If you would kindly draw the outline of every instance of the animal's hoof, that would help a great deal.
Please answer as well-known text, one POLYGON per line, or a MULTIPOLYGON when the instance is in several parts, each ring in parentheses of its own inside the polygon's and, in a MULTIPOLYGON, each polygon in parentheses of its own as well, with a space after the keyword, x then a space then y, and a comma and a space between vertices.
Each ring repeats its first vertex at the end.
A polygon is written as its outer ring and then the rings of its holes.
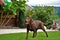
POLYGON ((47 35, 46 37, 48 37, 47 35))
POLYGON ((27 38, 26 40, 28 40, 27 38))
POLYGON ((33 36, 32 38, 34 38, 33 36))
POLYGON ((32 36, 34 38, 37 36, 32 36))

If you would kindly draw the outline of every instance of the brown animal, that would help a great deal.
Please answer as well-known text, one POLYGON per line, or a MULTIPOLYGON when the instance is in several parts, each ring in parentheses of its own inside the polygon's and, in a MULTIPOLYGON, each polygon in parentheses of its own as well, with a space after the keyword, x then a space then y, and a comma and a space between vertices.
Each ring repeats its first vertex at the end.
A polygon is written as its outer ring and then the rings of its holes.
POLYGON ((42 29, 46 34, 47 38, 48 36, 47 32, 46 32, 44 27, 44 23, 38 20, 33 20, 29 17, 27 17, 25 21, 27 29, 26 40, 28 40, 28 35, 29 31, 33 31, 33 37, 36 37, 37 33, 38 28, 39 29, 42 29))

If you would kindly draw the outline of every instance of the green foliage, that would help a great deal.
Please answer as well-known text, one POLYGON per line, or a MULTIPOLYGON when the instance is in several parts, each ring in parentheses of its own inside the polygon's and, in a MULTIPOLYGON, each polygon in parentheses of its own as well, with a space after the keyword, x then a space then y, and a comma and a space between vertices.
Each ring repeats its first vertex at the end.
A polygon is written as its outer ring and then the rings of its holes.
POLYGON ((43 6, 37 6, 36 8, 32 8, 31 10, 29 9, 30 10, 26 11, 25 15, 26 17, 29 16, 36 20, 40 20, 45 23, 49 26, 50 29, 53 23, 53 19, 54 20, 58 19, 58 15, 56 13, 55 15, 54 8, 53 6, 47 6, 41 7, 43 6))
POLYGON ((24 17, 25 7, 26 3, 25 5, 26 1, 24 0, 17 0, 19 1, 15 0, 11 0, 11 2, 7 1, 9 0, 4 0, 6 5, 2 7, 5 14, 6 12, 6 14, 9 13, 9 14, 12 13, 12 15, 17 15, 16 11, 17 12, 19 13, 18 17, 19 15, 19 19, 21 23, 21 25, 24 25, 24 17))
POLYGON ((26 3, 25 5, 26 1, 24 0, 18 0, 20 1, 15 0, 11 0, 13 4, 12 5, 13 9, 14 8, 16 8, 12 10, 14 11, 14 10, 20 13, 19 14, 18 17, 19 15, 19 20, 21 24, 22 28, 24 26, 25 20, 24 22, 25 18, 24 14, 25 10, 25 7, 26 3), (14 4, 14 7, 13 6, 14 4))
POLYGON ((7 1, 9 0, 4 0, 4 1, 6 5, 4 6, 3 7, 3 8, 5 11, 8 10, 12 11, 14 14, 15 15, 16 15, 16 11, 18 10, 21 11, 19 10, 24 11, 25 9, 25 7, 26 3, 25 5, 26 1, 24 0, 18 0, 20 1, 15 0, 7 1))

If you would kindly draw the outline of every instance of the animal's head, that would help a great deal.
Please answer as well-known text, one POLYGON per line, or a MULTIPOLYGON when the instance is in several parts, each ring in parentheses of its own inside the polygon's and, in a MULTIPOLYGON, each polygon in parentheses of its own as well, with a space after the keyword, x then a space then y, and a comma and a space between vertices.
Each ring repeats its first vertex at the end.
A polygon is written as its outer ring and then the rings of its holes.
POLYGON ((31 23, 32 19, 29 17, 28 16, 25 20, 25 24, 27 25, 31 23))

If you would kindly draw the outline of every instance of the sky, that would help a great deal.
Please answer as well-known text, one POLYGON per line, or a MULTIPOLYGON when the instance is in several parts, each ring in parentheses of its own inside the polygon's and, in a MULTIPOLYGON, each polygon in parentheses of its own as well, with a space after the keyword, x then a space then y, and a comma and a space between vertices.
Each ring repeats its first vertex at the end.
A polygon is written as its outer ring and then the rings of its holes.
POLYGON ((60 0, 27 0, 29 1, 25 3, 28 5, 32 5, 33 6, 37 5, 44 6, 44 5, 51 6, 59 6, 60 8, 60 0))

